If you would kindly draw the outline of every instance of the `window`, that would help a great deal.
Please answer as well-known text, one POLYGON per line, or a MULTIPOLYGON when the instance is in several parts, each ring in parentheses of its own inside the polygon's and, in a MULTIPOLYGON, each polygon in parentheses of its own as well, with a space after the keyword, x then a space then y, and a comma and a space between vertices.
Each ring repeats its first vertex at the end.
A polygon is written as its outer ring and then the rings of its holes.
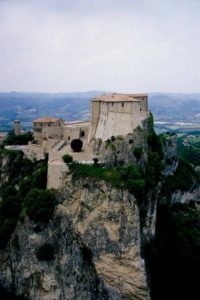
POLYGON ((42 132, 42 129, 40 128, 35 128, 34 131, 37 132, 42 132))
POLYGON ((112 105, 113 107, 113 103, 112 101, 112 105))
POLYGON ((124 103, 122 101, 122 107, 124 107, 124 103))
POLYGON ((68 136, 68 140, 70 140, 70 136, 68 136))
POLYGON ((81 131, 80 136, 83 137, 85 136, 85 132, 83 131, 81 131))

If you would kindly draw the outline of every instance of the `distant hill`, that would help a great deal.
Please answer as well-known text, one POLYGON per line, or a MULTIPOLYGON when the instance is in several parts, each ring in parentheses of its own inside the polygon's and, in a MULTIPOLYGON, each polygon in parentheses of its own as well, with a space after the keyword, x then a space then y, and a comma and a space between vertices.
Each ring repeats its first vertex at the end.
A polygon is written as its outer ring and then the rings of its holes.
POLYGON ((156 120, 165 121, 174 121, 174 120, 178 121, 187 122, 187 121, 191 122, 200 122, 200 94, 149 94, 149 105, 150 109, 153 113, 156 120))
MULTIPOLYGON (((68 121, 89 119, 90 113, 90 99, 106 92, 100 91, 90 91, 86 92, 62 93, 32 93, 20 92, 0 93, 0 131, 6 131, 11 129, 12 127, 13 120, 20 119, 23 125, 26 129, 30 129, 32 126, 32 120, 40 116, 46 116, 46 115, 63 118, 68 121)), ((153 112, 155 121, 176 122, 191 122, 200 124, 200 94, 188 94, 158 93, 149 94, 149 108, 153 112)))

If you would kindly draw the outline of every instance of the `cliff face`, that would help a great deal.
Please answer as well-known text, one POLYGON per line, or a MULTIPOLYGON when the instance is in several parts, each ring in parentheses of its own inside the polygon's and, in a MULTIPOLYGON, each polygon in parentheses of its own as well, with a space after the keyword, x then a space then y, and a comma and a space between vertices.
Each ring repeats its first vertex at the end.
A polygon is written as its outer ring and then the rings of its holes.
POLYGON ((8 170, 9 170, 8 166, 9 162, 9 158, 6 156, 0 155, 0 188, 4 182, 5 183, 8 179, 9 176, 8 173, 9 175, 8 170))
POLYGON ((57 211, 53 219, 45 226, 41 224, 36 224, 27 219, 23 223, 18 223, 15 233, 13 234, 9 244, 5 250, 1 251, 0 258, 0 279, 1 285, 5 287, 9 290, 16 289, 16 294, 23 295, 29 299, 75 299, 107 299, 107 295, 100 280, 97 275, 94 265, 81 239, 77 234, 70 220, 66 215, 57 211), (38 260, 35 250, 46 242, 54 246, 55 255, 54 259, 48 262, 38 260))
POLYGON ((144 263, 140 255, 140 229, 139 210, 136 200, 133 195, 125 191, 115 190, 112 186, 101 181, 91 180, 86 179, 71 183, 60 196, 61 205, 58 207, 63 211, 71 218, 76 229, 86 246, 90 248, 93 254, 94 262, 97 272, 102 279, 108 291, 109 299, 149 299, 149 294, 146 279, 144 263))
MULTIPOLYGON (((127 299, 150 299, 146 273, 144 261, 141 254, 143 245, 151 240, 155 233, 157 206, 163 181, 156 182, 156 186, 148 192, 144 199, 136 200, 133 194, 125 190, 114 188, 110 183, 90 177, 73 179, 71 174, 68 174, 65 187, 57 193, 55 213, 52 219, 47 223, 36 223, 27 217, 23 221, 19 221, 5 250, 0 250, 0 284, 10 290, 15 289, 17 295, 21 294, 30 299, 56 299, 68 300, 106 299, 114 300, 127 299), (46 243, 50 243, 54 250, 54 256, 48 261, 38 259, 37 250, 46 243)), ((143 169, 148 159, 148 150, 150 142, 147 137, 148 131, 137 128, 135 132, 126 136, 125 139, 118 137, 106 143, 94 145, 100 160, 104 162, 106 166, 121 166, 134 162, 143 169)), ((164 142, 163 178, 173 174, 177 167, 177 154, 175 137, 169 138, 164 142)), ((2 170, 6 169, 7 162, 2 159, 1 166, 2 170)))
POLYGON ((124 136, 117 136, 110 139, 103 143, 100 139, 97 139, 94 144, 94 152, 97 156, 101 162, 110 167, 128 165, 126 164, 135 163, 139 164, 144 167, 145 162, 147 161, 147 157, 148 145, 147 140, 148 128, 147 121, 143 121, 143 129, 139 126, 131 133, 124 136), (140 153, 136 152, 140 151, 140 153))
POLYGON ((0 255, 0 278, 1 284, 9 289, 15 286, 17 294, 22 294, 31 299, 149 299, 149 292, 147 287, 144 263, 140 255, 140 231, 139 212, 135 197, 127 192, 115 190, 108 184, 94 180, 82 179, 69 184, 60 194, 54 218, 46 225, 37 225, 27 218, 24 223, 19 223, 6 250, 2 251, 0 255), (35 253, 37 248, 46 242, 50 242, 55 247, 55 259, 49 262, 39 261, 35 253))

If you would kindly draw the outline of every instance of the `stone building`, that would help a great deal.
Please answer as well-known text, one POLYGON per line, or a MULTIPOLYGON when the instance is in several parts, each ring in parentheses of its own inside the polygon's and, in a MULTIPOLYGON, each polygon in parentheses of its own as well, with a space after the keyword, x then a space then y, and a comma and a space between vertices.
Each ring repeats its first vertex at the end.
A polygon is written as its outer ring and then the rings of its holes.
POLYGON ((33 121, 34 129, 33 127, 34 135, 34 139, 35 143, 41 145, 43 140, 54 139, 62 139, 63 135, 63 130, 64 122, 62 119, 49 117, 42 117, 33 121))
POLYGON ((101 138, 103 142, 112 136, 125 135, 132 132, 134 128, 140 125, 143 119, 147 117, 148 113, 148 98, 146 94, 108 94, 93 98, 91 106, 91 121, 90 134, 89 138, 91 142, 94 138, 101 138))
POLYGON ((64 120, 57 118, 44 117, 33 121, 34 127, 34 141, 29 143, 28 153, 30 157, 34 157, 37 159, 41 159, 45 153, 49 153, 48 170, 48 188, 58 188, 64 184, 67 167, 64 163, 62 158, 64 154, 72 155, 74 160, 84 163, 91 163, 95 155, 93 149, 95 139, 99 139, 105 141, 113 136, 125 136, 133 131, 138 126, 143 126, 143 121, 149 116, 148 107, 148 97, 144 94, 108 94, 93 98, 91 102, 91 121, 65 123, 64 120), (81 139, 83 142, 83 148, 81 152, 73 152, 70 145, 73 139, 81 139))
POLYGON ((14 134, 16 135, 20 135, 22 133, 21 130, 21 124, 20 120, 15 120, 14 123, 14 134))
POLYGON ((108 94, 93 98, 91 102, 91 121, 65 123, 64 120, 57 118, 43 117, 33 121, 34 127, 34 143, 40 145, 41 145, 47 141, 53 146, 52 140, 61 141, 66 144, 70 144, 73 139, 81 139, 85 145, 90 143, 97 138, 101 138, 103 142, 112 136, 125 135, 132 132, 134 128, 142 124, 142 122, 148 115, 148 98, 146 94, 108 94))
POLYGON ((82 122, 76 122, 66 123, 64 127, 63 134, 64 139, 69 142, 70 142, 74 139, 80 139, 84 142, 85 140, 86 142, 88 138, 90 122, 88 121, 84 121, 82 122))

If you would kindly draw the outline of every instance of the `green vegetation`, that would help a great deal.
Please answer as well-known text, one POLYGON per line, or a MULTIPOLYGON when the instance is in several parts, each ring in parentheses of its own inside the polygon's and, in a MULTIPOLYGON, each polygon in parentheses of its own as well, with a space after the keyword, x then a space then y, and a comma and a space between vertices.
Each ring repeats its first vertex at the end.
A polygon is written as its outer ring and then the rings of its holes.
MULTIPOLYGON (((27 211, 31 218, 31 214, 34 210, 34 205, 39 206, 39 211, 35 218, 42 221, 47 221, 47 217, 43 217, 44 212, 46 214, 45 205, 48 206, 47 211, 47 216, 51 216, 50 210, 52 209, 52 204, 49 203, 45 192, 47 181, 47 160, 35 161, 33 162, 25 158, 23 152, 19 151, 4 150, 0 150, 0 160, 6 157, 8 161, 3 171, 5 176, 8 176, 8 181, 0 185, 0 194, 1 198, 0 207, 0 247, 4 247, 9 239, 16 225, 18 219, 27 211), (33 200, 34 204, 31 207, 31 191, 37 191, 36 196, 33 200), (44 199, 41 200, 41 195, 44 195, 44 199)), ((50 199, 54 203, 51 194, 50 199)))
POLYGON ((153 300, 184 299, 198 299, 197 295, 199 294, 200 271, 200 213, 198 207, 193 203, 188 204, 177 204, 172 206, 166 205, 159 205, 157 215, 157 229, 155 238, 146 249, 146 256, 148 264, 148 268, 150 275, 150 279, 152 295, 151 294, 153 300))
POLYGON ((49 243, 45 243, 39 247, 36 251, 36 255, 38 259, 38 260, 49 261, 53 260, 54 258, 54 251, 55 253, 53 245, 49 243))
POLYGON ((148 131, 149 133, 147 138, 148 142, 148 161, 146 165, 145 179, 146 187, 145 185, 146 191, 146 192, 157 184, 161 177, 162 162, 163 156, 163 148, 162 139, 157 135, 156 134, 154 130, 153 120, 153 116, 151 113, 148 122, 148 131))
POLYGON ((73 157, 71 155, 65 154, 66 155, 62 155, 64 156, 62 157, 65 163, 67 164, 72 162, 73 161, 73 157))
POLYGON ((121 167, 113 168, 103 167, 98 164, 88 165, 81 164, 74 162, 69 165, 70 169, 73 173, 74 180, 80 177, 91 177, 98 178, 105 181, 109 182, 115 187, 121 189, 127 189, 136 196, 139 201, 143 195, 144 187, 145 183, 142 174, 142 172, 138 166, 132 164, 125 167, 121 167))
POLYGON ((195 181, 199 181, 199 178, 197 174, 188 162, 182 159, 180 159, 179 162, 177 169, 173 176, 168 176, 166 179, 164 184, 162 188, 162 193, 167 196, 170 196, 174 191, 178 190, 185 191, 190 190, 190 189, 195 181))
MULTIPOLYGON (((148 142, 149 148, 148 157, 148 161, 144 169, 135 164, 131 164, 127 166, 121 167, 117 166, 113 168, 105 167, 101 165, 95 159, 93 165, 88 165, 80 164, 76 162, 70 162, 69 167, 73 174, 73 178, 77 179, 81 177, 91 177, 98 178, 105 181, 109 182, 115 187, 121 189, 126 189, 130 192, 141 202, 144 198, 149 189, 154 187, 158 182, 161 177, 161 161, 163 157, 162 143, 159 137, 155 134, 153 126, 153 118, 152 115, 148 123, 149 131, 148 142)), ((139 161, 143 151, 143 147, 135 147, 133 150, 136 157, 139 161)), ((115 145, 112 143, 115 141, 115 137, 112 137, 106 141, 106 147, 110 147, 111 149, 115 151, 115 145)), ((67 158, 67 164, 68 162, 68 156, 67 158)))
POLYGON ((28 144, 29 141, 33 140, 33 134, 30 132, 25 133, 20 135, 16 135, 15 136, 14 131, 10 131, 7 136, 7 137, 3 143, 3 146, 8 145, 24 145, 28 144))
POLYGON ((98 165, 99 159, 95 157, 93 159, 95 165, 98 165))
POLYGON ((178 137, 177 142, 179 156, 186 160, 190 163, 194 164, 195 166, 200 165, 200 139, 199 135, 183 135, 185 136, 178 137))
MULTIPOLYGON (((138 161, 141 157, 143 152, 143 148, 141 147, 135 147, 133 150, 135 156, 138 161)), ((129 142, 130 144, 130 139, 129 142)))
POLYGON ((24 205, 25 210, 28 216, 35 221, 39 221, 46 222, 52 217, 54 210, 55 202, 55 198, 53 192, 47 190, 31 189, 27 194, 25 198, 24 205))

